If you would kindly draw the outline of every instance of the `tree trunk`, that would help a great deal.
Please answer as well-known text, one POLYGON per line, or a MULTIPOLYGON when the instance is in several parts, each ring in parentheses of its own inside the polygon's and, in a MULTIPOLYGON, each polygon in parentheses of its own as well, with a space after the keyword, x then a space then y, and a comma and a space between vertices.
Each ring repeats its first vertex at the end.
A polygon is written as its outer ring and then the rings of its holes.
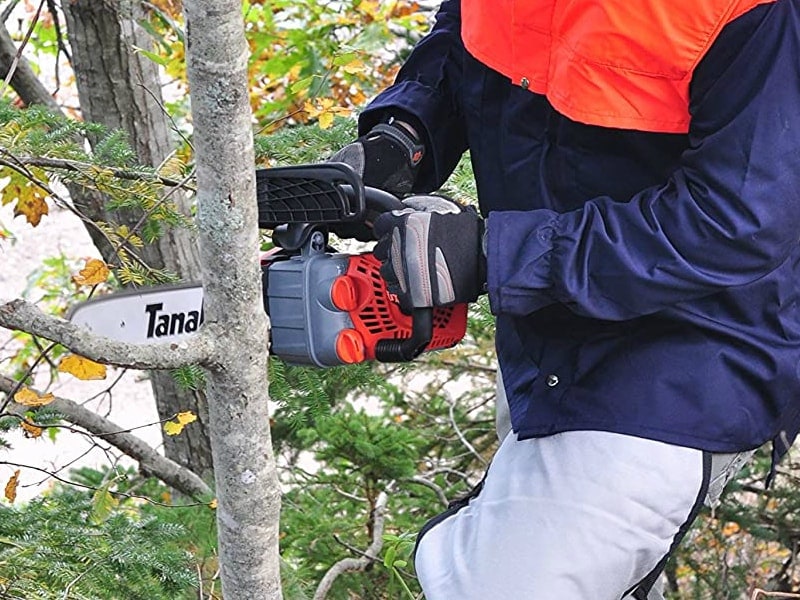
MULTIPOLYGON (((176 146, 170 136, 170 124, 162 106, 161 86, 156 65, 134 48, 150 48, 153 40, 137 23, 146 17, 141 3, 130 0, 73 0, 62 4, 65 14, 82 116, 86 121, 100 123, 111 129, 120 129, 126 132, 141 164, 158 166, 176 146)), ((180 436, 164 436, 165 455, 187 467, 205 479, 211 480, 212 463, 207 428, 208 417, 206 403, 201 393, 181 389, 167 371, 154 371, 149 374, 160 418, 168 419, 178 412, 191 409, 198 414, 199 426, 188 429, 180 436)), ((144 247, 140 255, 149 266, 174 272, 184 280, 197 281, 200 275, 195 236, 190 230, 173 228, 155 243, 144 247)), ((110 213, 105 209, 103 196, 96 193, 74 195, 73 200, 82 212, 93 221, 115 222, 133 227, 142 215, 129 210, 110 213)), ((88 228, 95 244, 108 262, 114 262, 111 247, 93 228, 88 228)), ((188 202, 182 195, 172 195, 182 212, 189 214, 188 202)))
POLYGON ((280 489, 271 445, 267 389, 267 320, 263 307, 259 250, 251 110, 249 104, 247 70, 249 49, 245 39, 241 0, 185 0, 187 70, 191 94, 198 191, 198 222, 207 321, 216 334, 216 355, 208 364, 209 415, 217 496, 220 569, 224 598, 237 599, 280 600, 281 594, 279 571, 278 527, 280 511, 280 489))

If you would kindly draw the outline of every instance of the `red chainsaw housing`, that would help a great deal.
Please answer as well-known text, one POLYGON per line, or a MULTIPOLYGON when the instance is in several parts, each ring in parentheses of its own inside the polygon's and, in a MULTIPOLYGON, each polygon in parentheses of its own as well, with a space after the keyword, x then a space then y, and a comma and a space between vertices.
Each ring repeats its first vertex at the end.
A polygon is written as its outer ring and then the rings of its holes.
MULTIPOLYGON (((376 346, 379 340, 390 338, 403 339, 411 336, 412 318, 401 311, 397 302, 388 291, 384 280, 380 274, 380 262, 370 253, 350 256, 346 274, 339 276, 331 286, 331 300, 336 307, 348 313, 353 324, 353 330, 344 330, 339 334, 336 346, 337 354, 343 362, 352 363, 374 359, 376 346)), ((448 348, 455 345, 465 336, 467 320, 467 304, 459 304, 454 306, 433 308, 433 336, 425 351, 448 348)))

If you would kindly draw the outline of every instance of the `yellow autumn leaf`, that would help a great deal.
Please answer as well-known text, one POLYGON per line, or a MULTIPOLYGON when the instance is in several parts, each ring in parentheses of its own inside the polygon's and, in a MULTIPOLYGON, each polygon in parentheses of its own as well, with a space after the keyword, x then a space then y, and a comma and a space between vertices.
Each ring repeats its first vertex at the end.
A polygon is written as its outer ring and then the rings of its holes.
POLYGON ((296 80, 300 75, 302 70, 303 64, 294 64, 289 70, 287 76, 289 80, 296 80))
POLYGON ((342 69, 349 74, 357 74, 365 72, 366 66, 364 62, 360 59, 356 59, 344 65, 343 65, 342 69))
POLYGON ((306 100, 303 107, 303 111, 308 114, 309 118, 313 118, 320 114, 320 109, 315 106, 310 100, 306 100))
POLYGON ((28 223, 35 227, 40 223, 42 216, 49 214, 49 208, 45 200, 45 196, 43 196, 34 190, 29 196, 19 198, 14 209, 14 216, 25 216, 28 223))
POLYGON ((93 286, 105 282, 108 278, 110 272, 106 263, 99 259, 92 258, 86 259, 84 268, 80 270, 78 274, 72 276, 72 280, 78 285, 93 286))
POLYGON ((197 420, 197 416, 193 412, 189 411, 184 411, 177 414, 176 417, 177 421, 181 424, 184 425, 188 424, 197 420))
POLYGON ((42 435, 43 429, 27 421, 21 421, 20 424, 21 428, 25 431, 25 437, 30 438, 38 438, 42 435))
POLYGON ((729 537, 741 531, 741 528, 738 523, 734 522, 728 522, 723 526, 722 531, 723 536, 729 537))
POLYGON ((379 17, 380 4, 378 0, 363 0, 358 6, 359 10, 360 10, 366 15, 374 19, 379 17))
POLYGON ((217 509, 218 505, 218 501, 215 497, 208 505, 210 509, 217 509))
POLYGON ((17 489, 19 484, 19 480, 20 470, 16 470, 5 486, 5 490, 4 494, 6 499, 8 499, 11 504, 15 501, 17 494, 17 489))
POLYGON ((332 126, 334 119, 334 114, 331 112, 325 112, 321 114, 320 113, 318 121, 320 129, 326 130, 332 126))
POLYGON ((54 395, 50 393, 40 395, 26 386, 14 394, 14 401, 22 405, 32 407, 37 407, 44 406, 54 401, 55 399, 54 395))
POLYGON ((60 361, 58 371, 68 373, 81 380, 101 380, 106 378, 106 366, 95 362, 75 354, 70 354, 60 361))
POLYGON ((164 423, 164 430, 168 435, 173 436, 180 434, 185 426, 186 425, 197 420, 196 415, 190 411, 185 411, 177 414, 175 420, 164 423))
MULTIPOLYGON (((34 227, 38 225, 42 216, 48 214, 49 210, 46 200, 47 196, 46 192, 38 185, 21 173, 7 169, 0 169, 0 173, 4 175, 0 181, 0 206, 16 202, 14 209, 14 216, 25 216, 28 222, 34 227)), ((39 180, 47 184, 47 176, 38 169, 32 169, 33 175, 39 180)))

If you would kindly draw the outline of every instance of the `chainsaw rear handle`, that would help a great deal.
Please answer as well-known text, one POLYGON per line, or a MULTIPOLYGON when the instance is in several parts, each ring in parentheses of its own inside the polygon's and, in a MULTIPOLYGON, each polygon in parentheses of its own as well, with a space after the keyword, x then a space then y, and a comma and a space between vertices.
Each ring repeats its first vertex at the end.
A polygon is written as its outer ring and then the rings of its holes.
MULTIPOLYGON (((433 308, 417 308, 412 310, 412 331, 410 337, 402 339, 383 339, 378 342, 375 349, 376 360, 383 362, 409 362, 421 354, 430 342, 433 336, 433 308)), ((397 197, 392 194, 377 188, 365 187, 365 201, 368 209, 380 213, 407 208, 397 197)))
MULTIPOLYGON (((375 349, 375 359, 381 362, 408 362, 420 355, 426 348, 433 336, 433 308, 417 308, 412 310, 412 329, 410 337, 401 339, 393 338, 378 340, 375 349)), ((365 187, 365 202, 368 210, 381 213, 408 208, 397 197, 392 194, 377 188, 365 187)))
POLYGON ((412 331, 410 337, 401 339, 392 338, 379 340, 375 348, 375 359, 381 362, 408 362, 420 355, 427 347, 433 336, 433 308, 417 308, 412 311, 412 331))

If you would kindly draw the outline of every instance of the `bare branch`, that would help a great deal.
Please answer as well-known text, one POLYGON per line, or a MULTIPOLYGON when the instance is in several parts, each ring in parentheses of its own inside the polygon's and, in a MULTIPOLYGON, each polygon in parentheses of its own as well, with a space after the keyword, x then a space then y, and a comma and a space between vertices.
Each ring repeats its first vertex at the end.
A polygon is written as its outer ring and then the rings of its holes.
POLYGON ((446 508, 449 504, 449 500, 441 487, 431 480, 418 476, 416 476, 409 479, 408 481, 431 489, 436 495, 440 503, 446 508))
POLYGON ((346 558, 336 562, 325 574, 318 586, 312 600, 324 600, 329 592, 336 578, 345 573, 364 571, 368 566, 377 561, 383 546, 383 535, 385 524, 385 515, 388 502, 388 496, 387 492, 381 492, 377 498, 373 514, 373 530, 371 543, 360 558, 346 558))
POLYGON ((40 81, 27 61, 17 56, 18 50, 10 34, 4 24, 0 22, 0 73, 5 78, 13 71, 10 83, 14 89, 26 105, 39 104, 47 106, 50 110, 56 113, 62 113, 56 101, 40 81))
POLYGON ((209 325, 205 325, 197 336, 180 343, 139 345, 116 341, 96 335, 63 319, 45 314, 33 304, 21 299, 9 300, 0 299, 0 327, 13 330, 17 330, 57 342, 82 356, 105 364, 138 369, 173 369, 189 365, 204 364, 214 353, 214 336, 208 333, 209 325))
MULTIPOLYGON (((186 179, 178 180, 161 176, 156 173, 126 169, 110 166, 99 167, 90 163, 73 160, 48 157, 20 156, 13 155, 16 162, 25 166, 76 172, 91 178, 92 172, 98 170, 107 171, 116 178, 128 180, 155 182, 168 187, 179 187, 191 191, 195 191, 193 187, 186 183, 186 179)), ((10 164, 6 166, 15 166, 10 164)), ((6 153, 10 154, 6 149, 6 153)))
POLYGON ((5 80, 0 88, 0 96, 4 95, 7 88, 15 73, 24 48, 28 42, 39 19, 40 15, 45 3, 45 0, 41 0, 40 4, 19 48, 16 52, 11 64, 5 76, 5 80))
MULTIPOLYGON (((57 397, 48 406, 58 412, 68 421, 105 440, 139 463, 143 470, 154 475, 168 485, 191 497, 199 498, 213 493, 210 487, 197 475, 173 461, 161 455, 154 449, 139 438, 107 419, 69 399, 57 397)), ((9 393, 17 387, 16 381, 0 374, 0 390, 9 393)), ((12 401, 11 410, 20 414, 25 412, 26 407, 12 401)))
POLYGON ((4 8, 0 14, 0 22, 5 23, 9 19, 15 8, 19 4, 20 0, 10 0, 8 4, 4 8))
POLYGON ((477 460, 485 467, 488 463, 488 462, 475 448, 467 439, 459 427, 455 417, 455 403, 451 402, 449 406, 449 417, 451 425, 462 443, 477 460))

